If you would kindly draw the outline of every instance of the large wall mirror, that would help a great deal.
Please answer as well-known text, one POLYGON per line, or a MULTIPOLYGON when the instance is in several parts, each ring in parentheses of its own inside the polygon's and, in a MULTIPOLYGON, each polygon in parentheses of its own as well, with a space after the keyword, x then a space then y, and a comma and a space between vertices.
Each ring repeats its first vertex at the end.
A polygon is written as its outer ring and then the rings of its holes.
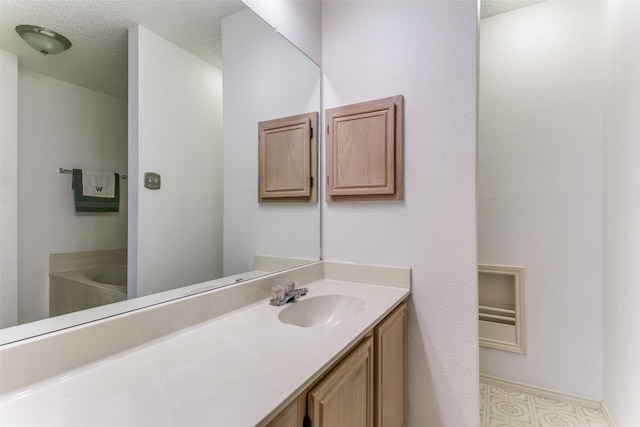
MULTIPOLYGON (((1 1, 2 159, 0 282, 0 345, 215 288, 320 259, 320 208, 318 203, 258 204, 258 122, 291 115, 320 111, 320 68, 240 1, 1 1), (76 214, 70 174, 59 173, 59 167, 119 172, 120 201, 118 214, 76 214), (118 296, 115 302, 50 317, 53 284, 58 287, 58 276, 90 276, 90 281, 103 281, 107 291, 118 296), (72 48, 59 54, 45 56, 29 47, 13 29, 20 24, 38 25, 59 32, 71 40, 72 48), (161 175, 161 189, 145 189, 144 176, 148 171, 161 175)), ((57 301, 97 298, 65 288, 55 293, 57 301)))

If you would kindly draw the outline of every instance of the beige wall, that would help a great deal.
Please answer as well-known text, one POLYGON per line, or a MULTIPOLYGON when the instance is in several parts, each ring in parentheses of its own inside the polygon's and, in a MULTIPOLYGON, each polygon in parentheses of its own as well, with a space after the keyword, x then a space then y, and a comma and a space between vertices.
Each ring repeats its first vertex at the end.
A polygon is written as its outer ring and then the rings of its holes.
POLYGON ((0 50, 0 174, 2 178, 0 188, 0 329, 16 325, 18 321, 18 310, 17 306, 18 290, 17 285, 18 268, 17 245, 17 219, 18 213, 17 200, 18 196, 17 169, 17 97, 18 59, 16 55, 0 50))
POLYGON ((604 157, 604 375, 604 401, 620 427, 640 425, 640 412, 637 398, 640 394, 640 312, 638 305, 640 301, 640 238, 640 167, 640 123, 638 119, 640 112, 640 29, 637 24, 640 20, 640 2, 603 1, 602 6, 601 24, 603 62, 603 135, 604 157))
POLYGON ((222 270, 222 71, 138 25, 130 30, 129 51, 129 167, 132 210, 130 212, 128 289, 129 297, 141 296, 221 277, 222 270), (161 188, 157 190, 144 189, 142 181, 145 171, 161 174, 161 188))
POLYGON ((323 205, 324 259, 412 267, 412 295, 409 307, 409 417, 411 426, 472 426, 478 424, 478 344, 475 180, 476 144, 476 77, 477 3, 473 1, 323 1, 323 88, 325 109, 348 104, 401 94, 405 103, 405 201, 370 203, 336 203, 323 205))
POLYGON ((480 76, 478 162, 478 224, 479 262, 489 264, 524 266, 525 270, 525 304, 527 356, 498 350, 480 348, 480 373, 601 400, 602 396, 602 352, 598 350, 602 347, 602 152, 600 115, 601 111, 598 2, 546 1, 482 20, 480 30, 480 76))
POLYGON ((18 80, 18 253, 19 267, 18 278, 19 322, 23 323, 48 318, 49 254, 56 253, 117 249, 125 248, 127 236, 127 181, 120 181, 120 210, 118 214, 102 215, 75 215, 70 174, 59 174, 58 168, 82 168, 127 173, 127 107, 125 101, 20 68, 18 80))

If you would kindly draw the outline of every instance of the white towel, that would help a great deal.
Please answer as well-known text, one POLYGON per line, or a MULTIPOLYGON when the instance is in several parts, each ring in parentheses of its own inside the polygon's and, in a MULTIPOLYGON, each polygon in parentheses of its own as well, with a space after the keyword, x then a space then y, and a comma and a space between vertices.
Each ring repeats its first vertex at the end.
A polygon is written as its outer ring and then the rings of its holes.
POLYGON ((82 172, 83 195, 86 196, 108 198, 113 198, 115 195, 115 172, 107 172, 95 171, 83 169, 82 172))

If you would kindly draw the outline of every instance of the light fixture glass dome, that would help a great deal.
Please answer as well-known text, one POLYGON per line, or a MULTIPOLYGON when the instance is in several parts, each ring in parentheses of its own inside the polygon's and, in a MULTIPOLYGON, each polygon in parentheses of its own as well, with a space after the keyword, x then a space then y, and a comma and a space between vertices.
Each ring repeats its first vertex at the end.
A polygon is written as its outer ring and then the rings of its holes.
POLYGON ((51 54, 57 54, 71 47, 71 42, 65 37, 51 30, 41 27, 30 25, 20 25, 15 28, 17 33, 34 49, 40 52, 44 55, 51 54))

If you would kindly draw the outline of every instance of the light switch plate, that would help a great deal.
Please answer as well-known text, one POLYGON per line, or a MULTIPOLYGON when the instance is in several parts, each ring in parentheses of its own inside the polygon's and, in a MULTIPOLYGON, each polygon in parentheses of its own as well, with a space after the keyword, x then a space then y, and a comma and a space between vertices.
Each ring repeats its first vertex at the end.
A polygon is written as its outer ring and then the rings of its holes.
POLYGON ((161 185, 161 175, 153 172, 146 172, 144 176, 144 184, 145 188, 151 189, 154 190, 160 189, 161 185))

